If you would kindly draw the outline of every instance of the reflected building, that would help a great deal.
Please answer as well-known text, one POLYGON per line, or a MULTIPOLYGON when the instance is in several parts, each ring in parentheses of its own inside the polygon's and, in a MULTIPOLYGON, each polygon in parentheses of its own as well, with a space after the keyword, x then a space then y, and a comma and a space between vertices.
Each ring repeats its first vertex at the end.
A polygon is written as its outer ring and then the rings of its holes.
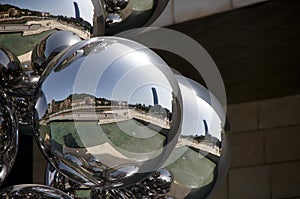
POLYGON ((75 10, 75 17, 77 20, 80 19, 80 12, 79 7, 77 2, 73 2, 75 10))
POLYGON ((152 89, 153 97, 154 105, 158 105, 159 104, 158 101, 158 97, 156 89, 154 87, 150 88, 152 89))

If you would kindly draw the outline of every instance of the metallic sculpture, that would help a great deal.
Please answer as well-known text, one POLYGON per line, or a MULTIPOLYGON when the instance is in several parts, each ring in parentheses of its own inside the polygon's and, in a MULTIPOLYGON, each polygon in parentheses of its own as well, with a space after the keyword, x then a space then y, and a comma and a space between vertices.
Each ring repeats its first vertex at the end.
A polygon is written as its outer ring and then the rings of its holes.
POLYGON ((62 51, 71 46, 81 41, 81 38, 74 33, 70 31, 59 31, 48 35, 48 36, 42 39, 35 47, 32 53, 31 62, 33 71, 38 74, 41 75, 50 61, 58 54, 62 51))
POLYGON ((50 163, 46 171, 46 184, 57 189, 39 185, 21 185, 8 188, 0 191, 0 198, 81 198, 83 193, 93 199, 105 198, 120 199, 143 198, 162 199, 205 198, 221 181, 227 169, 227 144, 224 132, 225 114, 219 102, 208 90, 192 80, 174 74, 161 58, 143 45, 129 40, 116 37, 96 37, 106 35, 112 35, 130 29, 143 26, 148 26, 155 21, 167 4, 169 0, 77 0, 76 2, 55 0, 49 2, 49 6, 45 7, 36 0, 31 0, 24 2, 11 1, 7 4, 0 1, 0 6, 7 8, 8 17, 0 20, 0 33, 21 34, 21 44, 17 42, 2 42, 0 50, 0 163, 0 184, 4 181, 14 162, 17 151, 18 135, 18 125, 25 133, 24 127, 34 126, 34 135, 42 151, 50 163), (20 50, 18 45, 24 45, 26 49, 20 50))
POLYGON ((167 5, 168 0, 142 0, 144 1, 138 0, 101 0, 104 7, 104 12, 103 16, 105 17, 105 33, 108 35, 113 35, 121 32, 127 30, 144 26, 148 26, 152 24, 158 17, 167 5))
POLYGON ((47 186, 34 184, 31 185, 28 184, 24 185, 18 185, 6 188, 2 190, 0 190, 0 197, 3 198, 23 199, 25 198, 28 199, 37 199, 35 198, 44 199, 58 199, 56 198, 65 199, 72 199, 72 198, 63 192, 59 190, 47 186))
POLYGON ((144 180, 136 184, 119 189, 104 190, 100 189, 90 189, 78 184, 75 186, 63 176, 50 166, 46 170, 46 184, 66 191, 72 193, 75 198, 78 191, 85 192, 86 197, 90 197, 95 199, 107 196, 114 199, 122 198, 125 199, 151 198, 155 199, 170 198, 178 199, 189 198, 206 198, 213 188, 217 187, 219 182, 223 181, 224 175, 227 171, 228 161, 227 157, 228 153, 228 148, 224 131, 225 121, 225 115, 222 107, 212 93, 198 83, 185 77, 176 75, 176 78, 179 84, 183 98, 183 122, 180 136, 175 148, 164 165, 150 176, 144 180))
POLYGON ((7 12, 8 18, 1 19, 4 25, 1 24, 0 33, 17 32, 23 32, 24 36, 34 35, 53 30, 68 30, 73 32, 83 38, 88 38, 93 34, 93 30, 102 29, 104 22, 98 21, 94 22, 94 18, 101 18, 103 14, 101 2, 98 0, 79 0, 74 3, 73 1, 61 1, 57 0, 49 1, 45 4, 40 3, 39 0, 29 0, 25 2, 17 1, 8 1, 4 0, 0 1, 0 5, 5 13, 7 12), (17 26, 13 24, 20 24, 17 26), (75 8, 75 13, 74 10, 74 4, 75 8))
POLYGON ((81 41, 57 56, 48 66, 41 79, 34 104, 34 126, 36 131, 35 135, 41 148, 56 169, 74 181, 87 186, 109 188, 121 187, 135 183, 145 178, 162 165, 176 144, 179 131, 181 118, 180 91, 176 80, 171 70, 159 56, 145 46, 129 40, 116 37, 99 37, 81 41), (154 104, 152 88, 156 89, 159 104, 154 104))
POLYGON ((14 110, 10 97, 0 88, 0 184, 2 184, 4 180, 5 180, 11 169, 15 161, 16 156, 18 147, 18 127, 14 110))
POLYGON ((18 58, 9 50, 3 47, 0 47, 0 78, 1 82, 0 83, 2 87, 9 88, 13 88, 14 86, 22 81, 23 74, 23 70, 20 62, 18 58))

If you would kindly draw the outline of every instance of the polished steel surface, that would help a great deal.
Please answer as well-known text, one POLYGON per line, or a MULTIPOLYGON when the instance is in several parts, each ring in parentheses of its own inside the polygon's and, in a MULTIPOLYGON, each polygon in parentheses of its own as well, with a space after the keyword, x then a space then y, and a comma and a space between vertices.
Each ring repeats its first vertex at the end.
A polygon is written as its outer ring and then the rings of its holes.
POLYGON ((99 0, 79 0, 75 1, 67 0, 65 1, 55 0, 44 2, 37 0, 18 1, 0 0, 0 7, 7 16, 0 18, 0 32, 6 33, 9 32, 23 32, 24 36, 38 34, 42 32, 55 29, 60 30, 69 30, 79 35, 83 38, 89 38, 93 33, 93 29, 102 28, 104 22, 94 20, 94 18, 102 18, 102 6, 99 0), (99 24, 94 24, 96 22, 99 24))
POLYGON ((65 194, 49 187, 37 185, 19 185, 0 191, 0 197, 16 198, 70 198, 80 198, 81 191, 85 190, 90 198, 105 198, 118 199, 145 198, 162 199, 205 198, 217 186, 226 171, 228 149, 224 129, 226 117, 222 107, 212 93, 193 80, 174 74, 164 61, 156 54, 145 46, 130 40, 117 37, 96 37, 104 35, 113 35, 129 29, 150 25, 161 13, 169 0, 104 0, 50 1, 47 5, 38 0, 18 1, 0 0, 0 8, 4 11, 0 18, 0 33, 4 35, 17 34, 21 36, 24 49, 16 42, 3 42, 4 46, 8 43, 10 51, 4 47, 0 48, 0 161, 0 184, 4 181, 14 163, 18 147, 18 124, 34 128, 34 135, 40 148, 50 163, 46 170, 46 185, 62 190, 65 194))
POLYGON ((107 8, 108 9, 115 11, 120 11, 124 9, 129 5, 127 4, 131 1, 129 0, 104 0, 105 4, 106 2, 107 8))
POLYGON ((181 97, 179 88, 175 77, 170 69, 162 59, 151 50, 140 44, 129 40, 116 37, 99 37, 79 42, 54 58, 41 77, 40 84, 34 104, 34 119, 35 135, 38 143, 48 159, 59 172, 76 182, 83 185, 94 187, 114 188, 132 184, 140 181, 159 168, 165 161, 175 146, 179 135, 181 122, 181 97))
POLYGON ((4 180, 5 180, 11 169, 15 161, 16 156, 18 148, 18 127, 16 117, 15 115, 13 106, 9 96, 0 88, 0 184, 2 184, 4 180))
POLYGON ((5 48, 0 46, 0 84, 2 87, 11 88, 17 84, 22 81, 23 74, 23 70, 20 62, 18 58, 9 50, 5 48))
POLYGON ((104 8, 105 24, 105 31, 106 35, 113 35, 130 29, 137 28, 144 26, 148 26, 152 24, 160 15, 164 9, 168 2, 168 0, 101 0, 104 8))
POLYGON ((63 192, 61 191, 47 186, 35 184, 25 184, 23 185, 17 185, 0 190, 0 197, 3 198, 24 199, 51 199, 72 199, 72 198, 63 192))
MULTIPOLYGON (((212 93, 198 83, 185 77, 176 75, 181 91, 183 102, 183 118, 181 134, 175 148, 170 155, 168 160, 162 166, 163 168, 158 169, 145 179, 137 184, 120 189, 103 190, 97 189, 88 189, 84 186, 80 186, 76 188, 69 186, 68 181, 60 174, 53 169, 46 168, 46 184, 61 189, 66 190, 76 196, 76 192, 81 191, 85 192, 85 196, 95 199, 106 197, 117 199, 131 199, 146 198, 161 199, 206 198, 211 192, 224 179, 224 175, 227 171, 228 161, 227 156, 228 150, 224 128, 225 115, 222 107, 212 93)), ((126 170, 115 172, 124 176, 129 173, 123 171, 132 171, 135 167, 128 166, 126 170)))
POLYGON ((18 1, 0 0, 0 7, 3 7, 5 17, 0 18, 0 33, 19 32, 23 32, 24 35, 32 35, 51 30, 67 30, 75 33, 85 39, 94 36, 113 35, 129 29, 151 25, 160 15, 168 3, 168 0, 81 0, 73 1, 69 0, 65 1, 55 0, 50 1, 45 4, 39 0, 18 1))
POLYGON ((169 190, 163 194, 164 197, 179 198, 206 198, 220 180, 222 181, 227 170, 228 162, 227 156, 228 150, 224 128, 226 120, 224 110, 216 98, 208 90, 198 83, 184 76, 176 75, 177 80, 183 97, 183 116, 181 133, 177 145, 164 166, 170 170, 173 175, 173 180, 169 190))
POLYGON ((45 69, 50 61, 58 54, 67 48, 81 41, 81 38, 74 33, 70 31, 59 31, 51 34, 50 34, 41 40, 35 47, 32 53, 31 61, 32 67, 32 68, 37 74, 41 75, 42 73, 45 69))

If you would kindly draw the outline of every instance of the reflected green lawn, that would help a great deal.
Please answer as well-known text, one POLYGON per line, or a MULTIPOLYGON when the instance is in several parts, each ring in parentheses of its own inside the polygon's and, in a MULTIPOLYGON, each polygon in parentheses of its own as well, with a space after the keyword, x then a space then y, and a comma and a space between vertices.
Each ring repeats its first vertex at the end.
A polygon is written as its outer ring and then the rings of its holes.
MULTIPOLYGON (((117 123, 103 124, 101 126, 96 122, 78 122, 74 123, 73 121, 67 122, 51 122, 49 126, 51 130, 51 135, 53 140, 64 146, 73 147, 91 147, 103 144, 108 142, 117 147, 132 152, 145 153, 162 148, 165 137, 149 128, 145 127, 138 130, 137 126, 143 127, 142 124, 135 120, 129 120, 117 123), (128 132, 135 132, 135 137, 124 132, 125 129, 128 132), (147 134, 151 137, 148 138, 138 138, 147 134)), ((181 186, 194 189, 204 196, 209 192, 213 185, 215 180, 217 167, 216 163, 200 153, 186 146, 174 149, 172 156, 179 158, 166 167, 174 174, 175 181, 181 186)))
POLYGON ((109 142, 113 146, 129 152, 140 153, 148 153, 162 148, 165 137, 159 133, 147 127, 135 120, 129 120, 116 123, 104 124, 99 125, 97 122, 80 122, 78 121, 74 123, 73 121, 56 122, 52 122, 49 124, 51 131, 51 136, 53 140, 63 146, 79 148, 86 148, 96 146, 109 142))
POLYGON ((39 34, 26 36, 22 36, 22 33, 1 33, 0 36, 0 43, 1 47, 4 47, 8 49, 14 53, 17 56, 24 54, 33 50, 36 44, 42 39, 51 33, 57 31, 55 30, 50 30, 39 34))
POLYGON ((199 188, 207 186, 207 188, 211 187, 210 183, 214 182, 215 175, 216 163, 215 163, 200 153, 186 146, 178 148, 174 150, 172 155, 176 154, 184 154, 178 159, 166 168, 171 170, 175 177, 175 181, 184 186, 191 188, 199 188))

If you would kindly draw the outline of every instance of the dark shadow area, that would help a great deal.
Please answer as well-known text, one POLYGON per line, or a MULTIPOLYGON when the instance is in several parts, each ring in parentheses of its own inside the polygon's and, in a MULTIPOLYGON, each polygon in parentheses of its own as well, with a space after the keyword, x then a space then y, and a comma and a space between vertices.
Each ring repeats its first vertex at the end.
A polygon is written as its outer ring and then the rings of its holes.
MULTIPOLYGON (((300 52, 299 48, 300 38, 300 2, 296 0, 274 0, 243 8, 174 25, 167 27, 186 34, 194 39, 198 42, 206 49, 213 59, 218 67, 224 81, 229 104, 235 103, 286 96, 300 93, 300 71, 299 62, 300 52)), ((183 74, 196 80, 193 76, 193 70, 179 59, 175 59, 167 60, 168 64, 183 74)))
POLYGON ((30 184, 32 183, 32 179, 33 171, 32 172, 33 164, 33 157, 32 159, 33 153, 32 155, 33 147, 33 142, 34 140, 32 136, 25 135, 21 134, 19 134, 19 146, 17 155, 15 163, 10 173, 4 182, 0 187, 0 189, 6 187, 19 184, 30 184))

